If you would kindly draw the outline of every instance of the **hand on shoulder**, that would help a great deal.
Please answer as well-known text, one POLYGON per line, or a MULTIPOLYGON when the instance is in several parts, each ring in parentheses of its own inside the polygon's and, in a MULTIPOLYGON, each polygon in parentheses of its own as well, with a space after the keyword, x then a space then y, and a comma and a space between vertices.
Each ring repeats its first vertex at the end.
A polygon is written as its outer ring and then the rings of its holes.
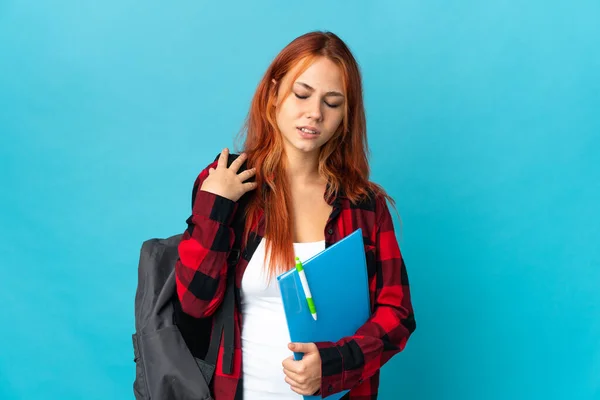
POLYGON ((256 182, 245 182, 249 179, 254 176, 256 172, 255 168, 245 170, 244 172, 237 173, 247 157, 243 152, 229 167, 227 167, 229 151, 226 147, 220 154, 216 168, 210 168, 208 177, 204 181, 200 189, 211 193, 219 195, 233 201, 237 201, 247 192, 256 188, 257 186, 256 182))

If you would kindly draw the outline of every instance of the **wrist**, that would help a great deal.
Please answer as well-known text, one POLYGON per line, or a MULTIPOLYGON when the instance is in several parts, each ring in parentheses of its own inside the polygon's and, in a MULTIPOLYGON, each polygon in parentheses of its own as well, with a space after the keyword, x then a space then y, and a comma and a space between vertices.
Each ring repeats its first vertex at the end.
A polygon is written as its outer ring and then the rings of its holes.
POLYGON ((219 223, 228 225, 232 222, 234 214, 237 209, 238 203, 230 199, 215 193, 201 189, 197 193, 192 211, 193 214, 205 217, 219 223))

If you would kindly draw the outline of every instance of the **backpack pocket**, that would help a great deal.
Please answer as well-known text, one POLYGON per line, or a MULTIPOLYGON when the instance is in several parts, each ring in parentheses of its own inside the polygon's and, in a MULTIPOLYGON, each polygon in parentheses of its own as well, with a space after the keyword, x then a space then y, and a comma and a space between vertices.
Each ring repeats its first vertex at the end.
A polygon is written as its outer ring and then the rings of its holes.
POLYGON ((134 383, 134 391, 136 399, 169 400, 213 400, 210 389, 196 358, 190 352, 177 326, 171 325, 146 334, 134 334, 133 337, 137 379, 134 383))
POLYGON ((132 335, 134 354, 134 360, 136 367, 136 377, 134 381, 133 386, 134 393, 136 400, 149 400, 148 391, 146 382, 146 378, 143 363, 140 356, 138 343, 137 334, 132 335))

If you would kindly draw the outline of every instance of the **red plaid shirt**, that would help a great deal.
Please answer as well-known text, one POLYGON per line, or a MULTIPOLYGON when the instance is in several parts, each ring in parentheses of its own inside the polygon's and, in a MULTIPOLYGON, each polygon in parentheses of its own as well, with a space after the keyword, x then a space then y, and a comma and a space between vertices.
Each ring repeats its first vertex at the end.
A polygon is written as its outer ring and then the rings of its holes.
MULTIPOLYGON (((353 206, 345 196, 341 195, 331 201, 333 209, 325 227, 326 248, 360 228, 363 230, 370 288, 372 317, 352 336, 343 338, 336 342, 316 342, 322 361, 322 380, 320 392, 326 396, 344 390, 351 390, 345 398, 356 400, 371 400, 377 397, 379 382, 379 369, 393 356, 404 349, 409 337, 416 327, 411 301, 407 273, 395 234, 391 216, 384 198, 380 197, 353 206)), ((234 232, 231 226, 238 204, 225 198, 199 189, 208 175, 208 169, 217 165, 216 160, 200 173, 194 184, 192 215, 187 221, 188 229, 184 232, 179 248, 179 258, 176 264, 176 286, 183 310, 194 317, 206 317, 214 313, 223 299, 226 287, 227 258, 234 242, 234 232)), ((236 303, 233 371, 231 375, 222 374, 222 347, 219 352, 213 383, 215 400, 242 400, 241 311, 236 303)), ((265 231, 264 217, 260 217, 247 242, 241 246, 242 255, 236 267, 235 290, 239 291, 244 271, 265 231)))

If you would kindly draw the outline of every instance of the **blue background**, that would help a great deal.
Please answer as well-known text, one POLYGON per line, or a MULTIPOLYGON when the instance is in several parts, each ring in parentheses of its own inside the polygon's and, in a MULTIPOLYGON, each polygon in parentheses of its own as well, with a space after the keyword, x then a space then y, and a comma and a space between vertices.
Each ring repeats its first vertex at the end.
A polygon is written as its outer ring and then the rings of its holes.
POLYGON ((410 275, 418 328, 405 351, 383 368, 381 399, 600 399, 600 157, 600 3, 596 1, 478 1, 276 2, 139 1, 125 0, 44 2, 5 0, 0 2, 0 269, 0 399, 130 399, 134 368, 131 340, 139 248, 143 240, 182 232, 189 210, 193 178, 238 133, 257 82, 276 53, 295 37, 312 29, 330 29, 346 40, 363 68, 374 181, 382 184, 397 201, 402 220, 397 232, 410 275))

